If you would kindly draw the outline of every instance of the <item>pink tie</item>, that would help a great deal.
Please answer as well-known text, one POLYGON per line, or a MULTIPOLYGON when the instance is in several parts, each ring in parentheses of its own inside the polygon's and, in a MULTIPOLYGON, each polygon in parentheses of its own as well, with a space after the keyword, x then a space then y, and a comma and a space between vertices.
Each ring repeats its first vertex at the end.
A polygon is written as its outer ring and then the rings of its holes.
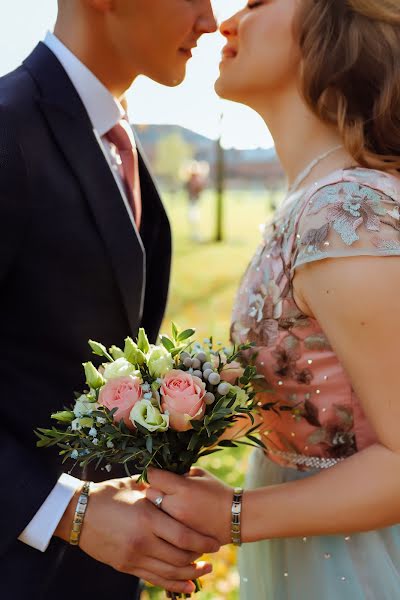
POLYGON ((138 162, 138 155, 131 128, 128 122, 122 118, 111 130, 107 132, 106 137, 117 149, 121 158, 120 173, 125 185, 125 188, 138 230, 139 229, 141 220, 142 205, 141 204, 141 195, 138 162))

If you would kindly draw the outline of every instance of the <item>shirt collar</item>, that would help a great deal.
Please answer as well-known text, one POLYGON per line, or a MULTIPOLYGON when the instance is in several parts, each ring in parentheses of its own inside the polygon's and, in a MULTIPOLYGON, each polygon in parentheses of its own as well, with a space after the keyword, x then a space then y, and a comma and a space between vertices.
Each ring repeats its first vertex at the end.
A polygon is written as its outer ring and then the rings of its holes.
POLYGON ((52 33, 48 32, 45 37, 44 42, 46 46, 50 49, 62 65, 74 86, 84 105, 93 126, 97 131, 100 136, 104 136, 110 129, 118 123, 125 114, 124 110, 120 103, 89 69, 52 33))

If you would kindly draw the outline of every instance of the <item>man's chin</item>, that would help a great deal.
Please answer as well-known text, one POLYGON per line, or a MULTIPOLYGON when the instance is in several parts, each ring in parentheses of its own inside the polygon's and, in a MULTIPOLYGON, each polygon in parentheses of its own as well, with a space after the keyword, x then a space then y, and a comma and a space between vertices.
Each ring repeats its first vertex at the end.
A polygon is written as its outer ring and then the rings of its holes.
POLYGON ((186 68, 180 68, 169 72, 160 74, 156 77, 150 77, 155 81, 160 84, 169 87, 175 87, 179 85, 184 81, 186 74, 186 68))

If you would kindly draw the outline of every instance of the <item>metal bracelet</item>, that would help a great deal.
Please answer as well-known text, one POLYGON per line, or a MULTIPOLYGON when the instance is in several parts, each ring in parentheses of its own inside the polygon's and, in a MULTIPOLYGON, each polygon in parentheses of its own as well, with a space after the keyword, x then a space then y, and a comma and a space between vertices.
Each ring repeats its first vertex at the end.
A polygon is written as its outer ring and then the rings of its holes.
POLYGON ((91 482, 85 482, 80 495, 78 501, 73 520, 69 543, 75 546, 79 545, 79 541, 82 528, 83 522, 87 507, 89 498, 90 488, 91 482))
POLYGON ((231 536, 232 544, 236 546, 241 546, 241 514, 243 494, 244 492, 243 488, 234 488, 231 515, 231 536))

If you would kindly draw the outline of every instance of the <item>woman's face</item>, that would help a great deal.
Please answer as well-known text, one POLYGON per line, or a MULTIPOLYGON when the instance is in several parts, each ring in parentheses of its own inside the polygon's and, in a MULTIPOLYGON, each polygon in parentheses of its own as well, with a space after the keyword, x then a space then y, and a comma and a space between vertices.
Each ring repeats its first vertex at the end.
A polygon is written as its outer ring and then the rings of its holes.
POLYGON ((220 66, 220 75, 215 84, 216 91, 221 97, 256 107, 269 97, 280 94, 297 81, 300 64, 300 51, 293 37, 293 26, 298 0, 250 0, 243 9, 221 24, 220 31, 226 37, 227 43, 223 50, 220 66))

